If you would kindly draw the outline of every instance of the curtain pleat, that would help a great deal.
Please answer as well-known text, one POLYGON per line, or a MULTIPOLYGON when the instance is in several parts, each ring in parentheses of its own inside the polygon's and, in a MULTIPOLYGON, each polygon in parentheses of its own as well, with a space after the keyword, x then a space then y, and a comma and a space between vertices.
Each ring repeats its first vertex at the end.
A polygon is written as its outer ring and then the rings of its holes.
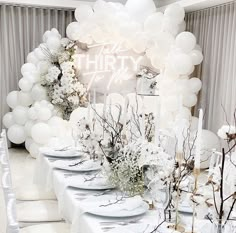
POLYGON ((197 69, 196 75, 202 80, 203 86, 199 97, 199 101, 195 111, 197 115, 197 109, 203 108, 205 112, 204 127, 217 133, 217 129, 223 124, 234 123, 234 114, 236 107, 236 29, 236 2, 232 2, 228 4, 189 13, 186 16, 187 30, 193 32, 196 36, 197 40, 203 49, 204 59, 203 63, 197 69))
POLYGON ((70 22, 74 21, 74 11, 67 9, 47 9, 32 7, 13 6, 4 4, 0 6, 0 113, 1 119, 0 124, 0 128, 2 128, 2 118, 5 113, 9 111, 9 108, 6 103, 6 97, 9 92, 14 90, 18 90, 18 82, 21 77, 21 67, 26 61, 27 55, 42 42, 42 37, 45 31, 56 27, 63 37, 66 35, 66 27, 70 22))

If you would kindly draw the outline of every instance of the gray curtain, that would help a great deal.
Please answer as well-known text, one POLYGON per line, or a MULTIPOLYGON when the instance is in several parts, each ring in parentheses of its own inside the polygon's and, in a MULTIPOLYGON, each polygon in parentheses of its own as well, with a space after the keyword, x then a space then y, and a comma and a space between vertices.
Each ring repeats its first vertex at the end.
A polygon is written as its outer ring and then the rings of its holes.
POLYGON ((21 67, 26 61, 27 54, 39 45, 42 41, 42 37, 45 31, 54 27, 58 29, 62 36, 65 36, 66 26, 74 20, 74 14, 72 10, 66 9, 46 9, 31 7, 4 5, 0 5, 0 120, 0 128, 2 128, 2 118, 5 113, 9 111, 9 109, 6 103, 6 97, 9 92, 14 90, 18 90, 18 81, 21 77, 21 67))
POLYGON ((216 132, 221 125, 228 122, 232 124, 234 121, 234 114, 236 106, 236 3, 235 1, 228 4, 186 14, 187 30, 193 32, 196 36, 199 43, 203 49, 204 60, 201 66, 197 68, 197 76, 202 79, 203 87, 200 96, 200 100, 196 109, 202 107, 205 111, 205 115, 204 124, 206 128, 216 132))

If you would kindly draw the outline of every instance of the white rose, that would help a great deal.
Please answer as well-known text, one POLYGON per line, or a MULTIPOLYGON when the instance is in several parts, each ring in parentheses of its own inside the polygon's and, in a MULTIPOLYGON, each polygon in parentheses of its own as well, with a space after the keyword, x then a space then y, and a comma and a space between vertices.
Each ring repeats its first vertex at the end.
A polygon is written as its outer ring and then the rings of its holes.
POLYGON ((236 129, 235 126, 229 125, 223 125, 218 131, 217 133, 220 138, 226 140, 228 138, 227 134, 234 134, 236 133, 236 129))

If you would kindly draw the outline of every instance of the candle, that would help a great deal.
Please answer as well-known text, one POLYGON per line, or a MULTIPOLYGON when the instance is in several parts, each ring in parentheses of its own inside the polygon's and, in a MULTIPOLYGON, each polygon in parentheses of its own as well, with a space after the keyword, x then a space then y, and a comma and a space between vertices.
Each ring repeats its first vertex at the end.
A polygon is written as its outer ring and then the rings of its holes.
POLYGON ((156 109, 155 124, 155 144, 158 145, 160 144, 160 137, 159 139, 160 135, 160 111, 161 107, 160 96, 155 97, 157 98, 156 109))
POLYGON ((196 142, 195 159, 195 169, 200 169, 200 165, 201 151, 202 141, 201 143, 202 139, 202 127, 203 115, 203 111, 201 108, 199 111, 199 116, 198 129, 196 142))
POLYGON ((90 116, 91 118, 91 111, 90 98, 90 92, 88 95, 88 104, 87 115, 87 119, 89 126, 91 122, 90 116))
POLYGON ((92 120, 93 121, 95 122, 95 116, 96 112, 95 114, 96 110, 96 90, 94 87, 93 94, 93 109, 94 107, 92 120))
POLYGON ((128 97, 126 95, 125 100, 123 112, 123 134, 126 138, 126 133, 127 127, 126 122, 127 124, 127 113, 129 101, 128 97))
POLYGON ((105 90, 104 97, 104 101, 103 112, 103 116, 104 120, 106 116, 106 109, 107 105, 106 107, 107 103, 107 93, 105 90))
POLYGON ((142 96, 142 118, 141 131, 143 143, 145 140, 145 109, 144 100, 144 96, 142 96))

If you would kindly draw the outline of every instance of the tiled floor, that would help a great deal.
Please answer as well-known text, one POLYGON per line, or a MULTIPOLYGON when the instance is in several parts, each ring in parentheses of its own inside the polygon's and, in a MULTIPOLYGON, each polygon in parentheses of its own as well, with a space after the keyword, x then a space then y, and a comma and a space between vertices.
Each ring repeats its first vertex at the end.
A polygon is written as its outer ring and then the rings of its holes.
MULTIPOLYGON (((33 184, 33 177, 35 161, 24 149, 11 149, 9 150, 10 156, 10 160, 12 176, 13 187, 17 187, 17 186, 22 184, 23 182, 25 186, 26 184, 31 185, 33 184)), ((5 219, 6 221, 5 214, 5 208, 3 196, 2 191, 2 189, 0 189, 0 233, 5 233, 5 219)))

